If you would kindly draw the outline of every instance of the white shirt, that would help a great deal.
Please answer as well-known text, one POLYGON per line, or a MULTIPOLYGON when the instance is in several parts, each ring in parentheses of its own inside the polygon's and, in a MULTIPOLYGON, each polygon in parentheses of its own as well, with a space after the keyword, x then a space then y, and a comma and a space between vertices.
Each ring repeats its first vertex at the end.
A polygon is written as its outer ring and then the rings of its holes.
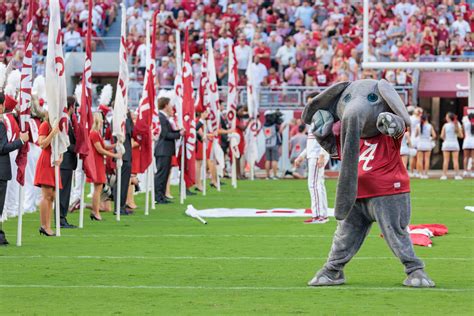
POLYGON ((456 21, 452 23, 451 28, 453 32, 459 34, 461 38, 465 38, 466 34, 471 32, 471 29, 469 23, 465 21, 466 20, 460 21, 456 20, 456 21))
POLYGON ((136 53, 139 58, 139 67, 146 67, 146 44, 142 44, 137 48, 137 52, 136 53))
POLYGON ((66 46, 71 47, 76 47, 80 45, 82 40, 80 34, 76 31, 73 30, 72 32, 70 31, 65 32, 64 35, 64 42, 66 46))
POLYGON ((268 72, 266 66, 261 63, 257 64, 253 63, 250 66, 250 71, 252 72, 254 80, 253 80, 256 85, 260 86, 261 84, 268 75, 268 72))
POLYGON ((243 46, 239 45, 235 47, 235 53, 238 64, 238 69, 243 70, 247 69, 248 63, 252 53, 252 49, 247 45, 243 46))
POLYGON ((296 61, 296 48, 292 46, 291 47, 287 47, 285 44, 284 46, 280 47, 277 52, 276 57, 280 59, 282 64, 286 66, 289 65, 291 59, 292 60, 296 61))

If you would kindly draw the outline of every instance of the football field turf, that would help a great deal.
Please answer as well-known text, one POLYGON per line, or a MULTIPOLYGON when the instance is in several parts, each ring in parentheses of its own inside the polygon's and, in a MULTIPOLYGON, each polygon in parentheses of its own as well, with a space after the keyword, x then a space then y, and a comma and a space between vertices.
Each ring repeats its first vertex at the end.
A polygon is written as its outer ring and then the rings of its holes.
MULTIPOLYGON (((135 314, 187 315, 206 314, 308 314, 337 315, 358 314, 472 315, 474 308, 474 214, 464 210, 464 205, 474 205, 474 181, 413 180, 412 185, 412 223, 441 223, 448 226, 449 234, 433 239, 433 248, 416 247, 416 252, 425 262, 427 271, 438 286, 434 289, 409 289, 400 285, 405 277, 402 266, 379 236, 380 230, 375 224, 361 250, 345 269, 347 284, 339 287, 323 288, 307 288, 306 283, 324 262, 328 253, 336 223, 334 219, 324 225, 304 225, 301 218, 235 218, 209 219, 208 226, 184 215, 184 207, 177 202, 164 206, 159 205, 149 216, 143 216, 143 207, 133 216, 122 217, 122 222, 116 222, 112 214, 103 214, 104 222, 91 222, 86 211, 84 229, 62 230, 62 237, 46 237, 38 235, 39 213, 24 216, 24 245, 20 248, 14 246, 17 220, 12 219, 3 224, 11 245, 0 249, 0 314, 33 314, 54 315, 77 314, 135 314)), ((210 191, 207 197, 195 196, 185 201, 198 209, 215 207, 300 208, 309 207, 309 198, 305 181, 284 180, 276 181, 241 181, 237 190, 225 185, 222 192, 210 191)), ((336 182, 330 179, 327 183, 329 204, 332 208, 336 182)), ((71 223, 77 224, 78 214, 69 215, 71 223)), ((138 205, 143 206, 144 196, 137 196, 138 205)))

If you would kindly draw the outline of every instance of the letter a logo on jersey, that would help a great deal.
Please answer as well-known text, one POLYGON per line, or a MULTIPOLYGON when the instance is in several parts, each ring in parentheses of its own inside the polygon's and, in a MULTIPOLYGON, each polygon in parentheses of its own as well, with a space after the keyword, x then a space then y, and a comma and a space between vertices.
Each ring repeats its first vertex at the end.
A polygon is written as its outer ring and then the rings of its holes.
POLYGON ((359 162, 364 161, 362 168, 363 171, 370 171, 372 168, 372 166, 369 167, 368 165, 374 158, 376 149, 378 144, 373 144, 369 143, 366 141, 364 141, 364 146, 368 147, 361 153, 361 154, 359 158, 359 162))

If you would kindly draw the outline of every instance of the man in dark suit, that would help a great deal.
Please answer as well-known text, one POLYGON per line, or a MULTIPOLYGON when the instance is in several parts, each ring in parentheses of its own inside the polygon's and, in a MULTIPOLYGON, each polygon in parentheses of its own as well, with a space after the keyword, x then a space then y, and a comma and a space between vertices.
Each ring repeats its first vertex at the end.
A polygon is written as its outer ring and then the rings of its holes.
MULTIPOLYGON (((8 142, 7 129, 4 120, 8 120, 8 118, 4 116, 5 108, 4 103, 5 99, 3 92, 0 92, 0 218, 2 218, 3 211, 5 200, 6 193, 7 189, 7 182, 12 179, 10 159, 9 153, 22 147, 23 144, 27 142, 29 138, 28 133, 20 133, 20 138, 12 142, 8 142)), ((4 231, 0 228, 0 246, 8 244, 4 231)))
MULTIPOLYGON (((130 115, 130 112, 128 112, 127 117, 125 121, 125 140, 123 144, 125 152, 122 157, 121 178, 120 197, 120 201, 117 197, 118 190, 117 189, 117 180, 115 183, 113 188, 114 196, 114 200, 116 204, 119 200, 120 206, 121 215, 129 215, 134 212, 131 210, 127 210, 126 205, 129 183, 130 184, 131 171, 132 161, 132 147, 131 143, 133 128, 133 122, 130 115)), ((116 211, 116 207, 115 209, 114 214, 116 211)))
POLYGON ((73 172, 77 167, 77 154, 75 151, 76 140, 74 128, 78 128, 73 123, 73 118, 75 121, 75 114, 76 102, 74 97, 70 96, 67 99, 68 123, 68 133, 70 144, 63 156, 63 160, 60 167, 60 174, 63 187, 60 191, 60 224, 61 228, 76 228, 76 226, 68 223, 67 216, 69 206, 71 190, 73 172))
POLYGON ((177 131, 173 129, 168 119, 173 115, 173 109, 170 103, 170 98, 163 97, 158 100, 159 117, 161 128, 160 136, 156 145, 154 153, 157 167, 157 172, 154 179, 155 183, 155 201, 160 204, 166 204, 171 202, 165 198, 166 185, 169 177, 171 167, 171 157, 175 155, 175 141, 185 134, 183 129, 177 131))

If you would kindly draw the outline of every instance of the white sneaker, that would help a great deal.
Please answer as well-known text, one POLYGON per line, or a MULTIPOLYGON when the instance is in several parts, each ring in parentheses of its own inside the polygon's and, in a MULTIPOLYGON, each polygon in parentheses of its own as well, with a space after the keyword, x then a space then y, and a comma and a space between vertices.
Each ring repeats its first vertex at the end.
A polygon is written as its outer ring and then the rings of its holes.
POLYGON ((468 177, 468 172, 466 171, 464 171, 462 176, 464 177, 468 177))
POLYGON ((462 177, 458 175, 457 175, 453 178, 456 180, 463 180, 463 177, 462 177))
POLYGON ((440 180, 447 180, 447 176, 444 175, 440 177, 440 180))
POLYGON ((429 179, 428 175, 420 175, 419 178, 422 179, 429 179))

